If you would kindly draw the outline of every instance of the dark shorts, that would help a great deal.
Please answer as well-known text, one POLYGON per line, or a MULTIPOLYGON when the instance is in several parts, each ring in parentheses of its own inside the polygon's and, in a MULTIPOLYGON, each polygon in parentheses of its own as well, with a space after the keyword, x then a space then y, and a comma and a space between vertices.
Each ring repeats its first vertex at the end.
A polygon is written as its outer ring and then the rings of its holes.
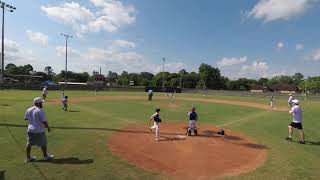
POLYGON ((32 133, 28 132, 28 136, 27 143, 28 143, 32 146, 37 146, 39 147, 47 145, 47 139, 45 133, 32 133))
POLYGON ((295 123, 293 122, 289 125, 291 126, 298 129, 304 129, 302 127, 302 123, 295 123))

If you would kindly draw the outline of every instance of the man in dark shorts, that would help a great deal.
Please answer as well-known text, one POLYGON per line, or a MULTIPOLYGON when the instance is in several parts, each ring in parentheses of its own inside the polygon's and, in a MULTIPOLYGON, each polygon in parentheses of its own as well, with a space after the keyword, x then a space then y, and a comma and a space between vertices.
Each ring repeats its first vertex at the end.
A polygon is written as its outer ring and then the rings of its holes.
POLYGON ((42 153, 43 151, 44 160, 49 160, 55 157, 53 156, 55 155, 49 155, 47 152, 47 139, 45 133, 44 127, 48 128, 48 132, 50 132, 50 128, 46 119, 45 114, 42 109, 43 98, 39 97, 38 97, 34 99, 34 106, 28 109, 25 114, 25 120, 28 121, 28 131, 27 129, 28 137, 26 147, 26 153, 27 159, 26 157, 25 163, 31 162, 36 160, 36 157, 31 156, 31 148, 32 146, 36 146, 41 147, 42 153))
POLYGON ((289 110, 289 114, 292 114, 293 118, 293 119, 292 123, 288 126, 289 134, 289 136, 285 139, 291 141, 292 141, 292 137, 293 129, 294 128, 298 129, 300 131, 300 135, 301 139, 299 143, 301 144, 305 144, 304 135, 302 124, 302 110, 299 105, 299 100, 295 99, 293 100, 292 101, 293 105, 290 111, 289 110))

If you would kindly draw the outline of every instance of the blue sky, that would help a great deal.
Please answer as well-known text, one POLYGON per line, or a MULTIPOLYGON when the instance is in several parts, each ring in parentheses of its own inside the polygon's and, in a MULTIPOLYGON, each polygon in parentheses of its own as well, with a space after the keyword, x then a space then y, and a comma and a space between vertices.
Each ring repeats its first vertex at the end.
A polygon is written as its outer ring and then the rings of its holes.
POLYGON ((271 77, 277 75, 290 75, 296 72, 301 72, 307 76, 319 75, 320 59, 319 23, 320 11, 320 2, 316 0, 222 0, 122 0, 43 0, 23 1, 8 0, 5 2, 18 7, 14 13, 6 13, 5 23, 6 55, 5 63, 25 64, 30 62, 38 71, 49 65, 57 72, 64 69, 64 39, 59 33, 66 33, 74 36, 69 43, 69 69, 76 72, 85 71, 92 72, 101 66, 103 74, 110 70, 118 72, 126 71, 133 72, 149 71, 155 73, 161 71, 162 56, 166 58, 166 71, 175 72, 183 68, 189 71, 197 71, 198 66, 203 62, 219 68, 223 75, 231 78, 246 77, 250 78, 271 77))

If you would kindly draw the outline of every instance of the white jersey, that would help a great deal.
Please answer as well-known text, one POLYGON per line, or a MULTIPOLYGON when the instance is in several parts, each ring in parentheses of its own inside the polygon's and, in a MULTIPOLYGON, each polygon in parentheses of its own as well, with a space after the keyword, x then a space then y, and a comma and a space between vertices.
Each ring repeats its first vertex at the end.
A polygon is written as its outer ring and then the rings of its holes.
POLYGON ((149 90, 148 92, 149 96, 151 94, 153 94, 153 90, 149 90))
POLYGON ((28 128, 27 132, 34 133, 40 133, 45 132, 43 124, 43 122, 45 122, 47 121, 44 113, 41 108, 34 106, 33 106, 26 111, 25 116, 25 120, 29 121, 28 122, 28 128))
POLYGON ((300 105, 294 105, 291 109, 290 111, 293 115, 293 122, 296 123, 302 123, 302 109, 298 106, 300 105))
POLYGON ((48 93, 46 88, 43 88, 42 94, 43 94, 47 95, 48 93))

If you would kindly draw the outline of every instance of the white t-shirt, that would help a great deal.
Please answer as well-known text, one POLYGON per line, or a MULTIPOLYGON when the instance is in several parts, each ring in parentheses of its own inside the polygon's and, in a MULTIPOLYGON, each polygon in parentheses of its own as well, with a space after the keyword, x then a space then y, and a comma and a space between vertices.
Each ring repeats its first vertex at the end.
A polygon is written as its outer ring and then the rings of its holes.
POLYGON ((42 94, 43 94, 47 95, 48 93, 46 88, 43 88, 42 94))
POLYGON ((44 113, 41 108, 34 106, 33 106, 26 111, 25 116, 25 120, 29 121, 28 122, 28 128, 27 132, 34 133, 40 133, 45 132, 43 122, 45 122, 47 121, 44 113))
POLYGON ((148 92, 149 94, 153 94, 153 90, 149 90, 148 92))
POLYGON ((298 105, 294 105, 291 109, 290 111, 293 115, 293 122, 296 123, 302 123, 302 110, 298 105))

